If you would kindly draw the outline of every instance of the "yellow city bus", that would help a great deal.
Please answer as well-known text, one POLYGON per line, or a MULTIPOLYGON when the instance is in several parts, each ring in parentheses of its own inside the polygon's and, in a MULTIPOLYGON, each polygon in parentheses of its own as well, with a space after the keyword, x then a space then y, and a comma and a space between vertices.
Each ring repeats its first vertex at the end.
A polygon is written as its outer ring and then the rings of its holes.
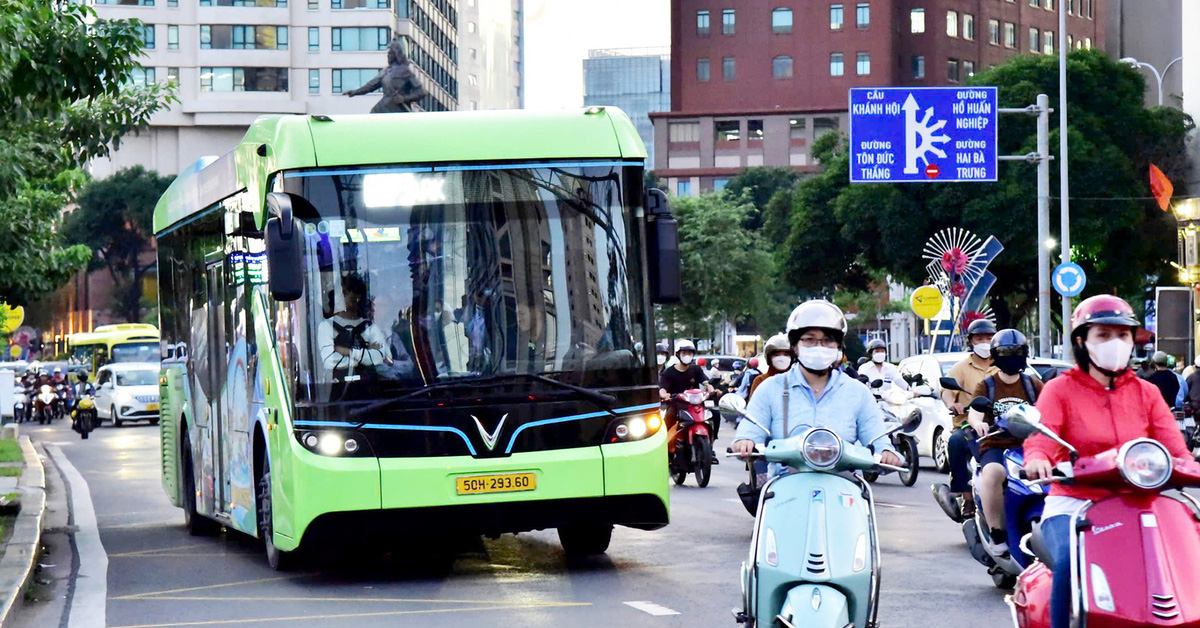
POLYGON ((159 330, 153 325, 137 323, 126 323, 100 326, 91 332, 73 334, 68 337, 68 356, 71 361, 88 365, 89 371, 94 373, 99 367, 115 362, 158 362, 160 358, 159 330))

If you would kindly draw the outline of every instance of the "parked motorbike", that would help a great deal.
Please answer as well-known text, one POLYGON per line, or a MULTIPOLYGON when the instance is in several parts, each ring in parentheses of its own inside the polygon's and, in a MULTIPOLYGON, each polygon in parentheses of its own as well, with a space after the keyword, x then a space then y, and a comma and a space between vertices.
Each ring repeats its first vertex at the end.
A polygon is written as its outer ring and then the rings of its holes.
MULTIPOLYGON (((913 434, 921 422, 922 416, 921 410, 910 403, 911 396, 908 392, 893 386, 887 390, 881 390, 885 380, 876 380, 868 384, 883 414, 885 422, 889 427, 903 423, 909 427, 889 432, 889 438, 894 448, 906 462, 905 469, 898 474, 903 486, 910 487, 915 484, 919 471, 919 456, 917 452, 917 443, 913 434), (904 422, 899 418, 905 416, 904 422)), ((874 482, 879 478, 879 473, 864 470, 863 477, 869 482, 874 482)))
MULTIPOLYGON (((826 428, 811 428, 799 436, 771 441, 752 456, 789 466, 795 472, 774 477, 763 486, 748 558, 741 568, 743 608, 733 610, 736 621, 751 626, 862 628, 876 625, 881 566, 871 485, 850 471, 900 471, 904 468, 878 464, 868 448, 842 441, 837 434, 826 428)), ((762 423, 745 412, 745 401, 735 395, 726 395, 720 405, 723 416, 739 416, 770 432, 762 423)))
POLYGON ((676 413, 676 421, 668 436, 668 454, 670 474, 676 485, 682 485, 689 473, 694 473, 699 487, 705 487, 709 484, 713 459, 712 441, 708 419, 709 411, 705 404, 708 396, 705 391, 698 389, 690 389, 676 395, 676 399, 684 405, 676 413))
POLYGON ((26 392, 19 379, 15 384, 13 394, 14 394, 13 421, 20 424, 24 419, 26 392))
POLYGON ((87 439, 90 433, 95 427, 98 422, 98 415, 96 409, 94 396, 88 392, 84 392, 78 400, 75 407, 71 413, 72 421, 72 429, 81 435, 81 439, 87 439))
MULTIPOLYGON (((1071 517, 1072 625, 1115 627, 1153 626, 1200 626, 1200 606, 1194 602, 1200 579, 1195 566, 1200 560, 1199 501, 1182 489, 1200 487, 1200 465, 1189 459, 1174 459, 1163 445, 1151 438, 1138 438, 1097 455, 1081 458, 1072 446, 1042 424, 1037 409, 1026 405, 1019 414, 1009 413, 1009 431, 1026 436, 1039 431, 1068 449, 1072 463, 1063 476, 1048 479, 1107 490, 1107 498, 1084 502, 1071 517), (1178 493, 1164 494, 1169 489, 1178 489, 1178 493)), ((1021 628, 1049 628, 1051 573, 1046 564, 1051 560, 1038 529, 1021 541, 1039 560, 1021 573, 1014 593, 1007 597, 1015 625, 1021 628)))
POLYGON ((40 424, 44 425, 50 423, 54 417, 54 406, 58 398, 55 394, 51 386, 47 384, 42 384, 39 389, 35 401, 35 415, 40 424))

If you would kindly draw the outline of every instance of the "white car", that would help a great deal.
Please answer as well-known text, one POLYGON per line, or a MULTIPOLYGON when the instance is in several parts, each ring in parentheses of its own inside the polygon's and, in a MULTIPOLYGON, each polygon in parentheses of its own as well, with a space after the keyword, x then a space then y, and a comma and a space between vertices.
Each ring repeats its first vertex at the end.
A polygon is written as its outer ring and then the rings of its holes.
POLYGON ((96 389, 96 405, 98 418, 111 420, 117 428, 127 421, 146 420, 152 425, 158 424, 160 418, 159 379, 159 366, 155 364, 120 363, 104 366, 98 370, 95 383, 96 389))

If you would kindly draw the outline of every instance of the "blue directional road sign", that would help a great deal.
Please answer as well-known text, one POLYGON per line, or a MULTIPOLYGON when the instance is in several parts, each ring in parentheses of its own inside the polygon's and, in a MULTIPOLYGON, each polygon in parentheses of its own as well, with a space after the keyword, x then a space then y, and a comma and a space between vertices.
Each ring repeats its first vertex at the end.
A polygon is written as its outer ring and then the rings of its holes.
POLYGON ((1059 294, 1066 297, 1074 297, 1079 295, 1086 286, 1086 276, 1084 270, 1077 264, 1066 262, 1056 267, 1052 275, 1052 285, 1059 294))
POLYGON ((956 182, 997 180, 997 89, 993 87, 939 87, 935 88, 856 88, 850 90, 850 182, 956 182))

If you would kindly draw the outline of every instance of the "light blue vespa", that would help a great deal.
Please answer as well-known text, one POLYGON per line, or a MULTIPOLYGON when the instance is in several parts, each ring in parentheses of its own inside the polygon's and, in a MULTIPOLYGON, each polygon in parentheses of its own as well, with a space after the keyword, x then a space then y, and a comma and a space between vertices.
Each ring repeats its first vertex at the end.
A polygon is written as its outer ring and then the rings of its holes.
MULTIPOLYGON (((811 628, 875 628, 881 567, 871 486, 852 471, 899 470, 893 466, 877 464, 869 448, 845 442, 831 430, 814 427, 799 436, 769 442, 754 455, 786 465, 794 472, 772 478, 762 489, 748 560, 741 565, 743 608, 733 610, 738 621, 752 627, 811 628)), ((735 395, 725 395, 721 401, 722 414, 759 422, 745 413, 745 403, 735 395)))

